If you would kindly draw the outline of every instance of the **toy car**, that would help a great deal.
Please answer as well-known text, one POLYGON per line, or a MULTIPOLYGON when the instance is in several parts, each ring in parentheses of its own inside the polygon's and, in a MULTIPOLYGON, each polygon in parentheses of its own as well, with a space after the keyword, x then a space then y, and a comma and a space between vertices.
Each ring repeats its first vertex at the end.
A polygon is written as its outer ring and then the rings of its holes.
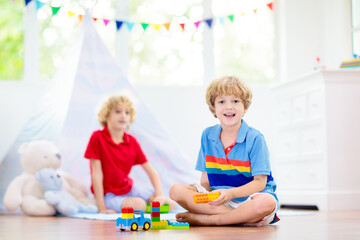
POLYGON ((133 231, 137 231, 139 227, 140 226, 145 231, 150 229, 152 225, 151 226, 151 221, 149 218, 145 218, 144 215, 143 211, 139 210, 132 210, 132 208, 128 208, 129 213, 124 212, 124 208, 122 212, 122 217, 117 218, 116 223, 116 227, 123 231, 129 230, 133 231), (134 214, 140 214, 140 217, 134 217, 134 214))

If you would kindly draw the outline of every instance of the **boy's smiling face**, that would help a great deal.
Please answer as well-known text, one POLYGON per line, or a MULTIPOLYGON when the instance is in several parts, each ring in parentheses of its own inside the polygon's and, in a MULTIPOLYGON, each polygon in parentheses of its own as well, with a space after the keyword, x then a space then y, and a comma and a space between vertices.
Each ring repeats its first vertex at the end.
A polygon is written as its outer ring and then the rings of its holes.
POLYGON ((215 105, 215 110, 216 116, 220 121, 221 125, 224 127, 233 127, 237 126, 242 123, 241 122, 242 117, 243 117, 247 110, 245 108, 241 98, 237 97, 233 95, 221 95, 217 97, 216 96, 214 107, 215 105))
POLYGON ((129 125, 130 121, 130 109, 124 104, 119 104, 119 105, 111 110, 109 115, 107 118, 107 125, 109 129, 118 130, 126 130, 129 125))

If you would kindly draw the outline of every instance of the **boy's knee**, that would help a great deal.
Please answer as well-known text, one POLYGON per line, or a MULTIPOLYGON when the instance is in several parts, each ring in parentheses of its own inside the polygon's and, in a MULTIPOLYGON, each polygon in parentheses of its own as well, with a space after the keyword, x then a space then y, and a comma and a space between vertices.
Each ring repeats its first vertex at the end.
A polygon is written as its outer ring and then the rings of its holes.
POLYGON ((276 201, 272 195, 268 194, 262 194, 258 196, 255 206, 255 210, 259 215, 263 215, 266 216, 273 212, 276 206, 276 201))
POLYGON ((139 210, 146 211, 146 204, 145 200, 142 199, 137 197, 129 197, 124 200, 121 207, 123 208, 127 207, 131 207, 135 210, 139 210))
POLYGON ((169 191, 169 196, 172 200, 176 201, 178 200, 185 185, 181 183, 176 183, 172 185, 169 191))

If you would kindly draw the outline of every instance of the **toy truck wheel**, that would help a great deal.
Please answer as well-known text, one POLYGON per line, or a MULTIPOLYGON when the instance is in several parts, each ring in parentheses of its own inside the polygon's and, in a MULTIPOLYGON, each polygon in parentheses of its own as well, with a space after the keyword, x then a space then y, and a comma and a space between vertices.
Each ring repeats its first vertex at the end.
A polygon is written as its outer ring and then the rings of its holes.
POLYGON ((150 223, 146 221, 143 226, 143 230, 149 230, 150 228, 150 223))
POLYGON ((137 231, 138 229, 138 224, 134 222, 134 223, 131 224, 131 231, 137 231))

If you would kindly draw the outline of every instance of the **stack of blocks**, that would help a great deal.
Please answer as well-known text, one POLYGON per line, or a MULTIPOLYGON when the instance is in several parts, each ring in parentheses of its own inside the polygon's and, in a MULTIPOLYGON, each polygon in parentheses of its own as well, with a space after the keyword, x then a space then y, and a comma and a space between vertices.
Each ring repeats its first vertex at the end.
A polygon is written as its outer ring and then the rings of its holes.
POLYGON ((151 204, 151 219, 152 223, 156 222, 160 222, 160 202, 156 201, 153 201, 151 204))
POLYGON ((176 222, 171 222, 167 220, 160 220, 160 203, 157 201, 153 201, 151 204, 151 217, 152 225, 151 229, 189 229, 189 223, 185 222, 184 223, 176 222))
POLYGON ((134 213, 133 208, 129 207, 124 207, 126 208, 122 208, 122 218, 125 219, 133 219, 134 217, 134 213))
POLYGON ((209 193, 197 194, 193 195, 193 198, 194 204, 201 203, 207 203, 212 201, 216 199, 220 196, 220 192, 211 192, 209 193))

